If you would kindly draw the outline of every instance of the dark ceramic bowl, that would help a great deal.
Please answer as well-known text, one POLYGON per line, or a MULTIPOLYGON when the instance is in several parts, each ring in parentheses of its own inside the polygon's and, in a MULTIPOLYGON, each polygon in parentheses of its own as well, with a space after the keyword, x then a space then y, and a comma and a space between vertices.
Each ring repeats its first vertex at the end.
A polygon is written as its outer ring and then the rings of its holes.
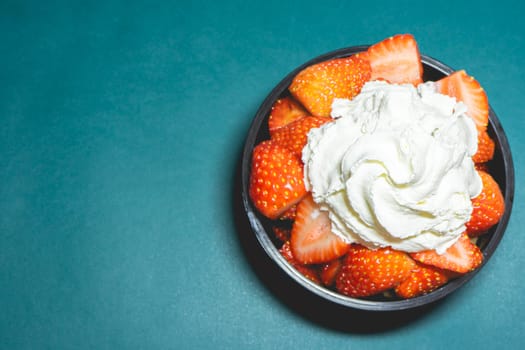
MULTIPOLYGON (((490 172, 500 186, 505 199, 506 211, 498 224, 491 229, 489 233, 480 237, 477 242, 483 253, 484 259, 483 265, 474 271, 451 281, 440 288, 428 294, 410 299, 388 298, 382 295, 369 298, 351 298, 316 284, 307 279, 286 261, 278 251, 278 243, 275 239, 271 227, 271 221, 260 215, 254 207, 249 197, 248 191, 251 163, 251 156, 254 146, 269 137, 267 126, 268 117, 273 103, 279 98, 288 95, 287 89, 295 75, 304 68, 313 64, 330 59, 348 56, 366 50, 368 46, 356 46, 338 50, 322 55, 307 62, 294 70, 277 85, 266 98, 257 112, 249 130, 245 144, 242 159, 242 199, 245 211, 252 230, 261 246, 273 262, 298 284, 313 293, 326 300, 349 308, 365 310, 388 311, 410 309, 429 304, 441 299, 453 292, 473 278, 489 260, 501 240, 508 222, 512 207, 514 191, 514 172, 512 158, 507 139, 500 123, 493 109, 489 110, 489 133, 496 143, 495 156, 489 164, 490 172)), ((428 56, 422 55, 422 60, 424 68, 424 81, 435 81, 453 72, 452 68, 428 56)))

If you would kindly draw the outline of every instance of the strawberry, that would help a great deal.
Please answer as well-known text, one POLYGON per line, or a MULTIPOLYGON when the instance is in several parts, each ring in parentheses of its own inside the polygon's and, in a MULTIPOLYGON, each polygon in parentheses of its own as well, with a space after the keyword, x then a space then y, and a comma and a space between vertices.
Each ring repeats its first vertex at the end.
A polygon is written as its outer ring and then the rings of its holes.
POLYGON ((407 278, 396 287, 394 288, 397 295, 403 298, 411 298, 428 293, 447 283, 451 275, 450 271, 441 269, 434 266, 417 263, 416 267, 407 278))
POLYGON ((262 142, 255 147, 253 151, 249 191, 250 196, 255 206, 262 214, 271 219, 276 219, 304 197, 306 192, 303 180, 303 166, 300 159, 288 149, 274 142, 268 140, 262 142))
POLYGON ((290 241, 286 241, 282 246, 279 251, 284 258, 298 271, 303 275, 315 283, 320 284, 320 280, 319 273, 316 269, 312 267, 306 266, 297 261, 293 255, 292 251, 290 247, 290 241))
POLYGON ((273 105, 269 116, 268 123, 270 135, 272 135, 274 131, 286 125, 303 117, 307 116, 307 111, 296 101, 290 97, 284 97, 278 99, 273 105))
POLYGON ((294 78, 288 89, 296 99, 312 114, 316 116, 329 117, 332 103, 335 98, 345 98, 350 99, 359 93, 362 87, 370 79, 370 67, 368 61, 362 60, 358 54, 352 56, 341 58, 337 58, 315 64, 307 67, 298 73, 294 78))
POLYGON ((342 264, 342 259, 340 258, 341 259, 336 259, 329 262, 321 266, 320 271, 320 277, 321 281, 325 286, 329 287, 335 284, 335 281, 338 274, 341 268, 342 264))
POLYGON ((483 130, 487 127, 489 118, 489 108, 487 96, 484 90, 478 82, 473 77, 468 75, 463 69, 452 74, 441 79, 436 82, 437 91, 443 94, 453 97, 466 104, 467 108, 466 114, 472 118, 475 122, 478 130, 483 130))
POLYGON ((415 267, 415 263, 406 253, 388 248, 384 248, 372 250, 357 244, 352 244, 343 263, 342 267, 336 279, 336 288, 341 293, 353 297, 357 297, 370 296, 387 290, 393 288, 406 279, 415 267))
POLYGON ((468 234, 473 237, 484 233, 497 223, 503 214, 505 209, 505 202, 501 190, 499 186, 492 176, 488 173, 483 171, 478 171, 478 173, 481 178, 483 186, 481 194, 472 199, 473 210, 471 218, 466 225, 468 234))
POLYGON ((293 223, 290 242, 292 251, 295 258, 300 262, 304 264, 316 264, 328 262, 345 254, 349 246, 343 239, 331 232, 331 223, 327 211, 322 211, 309 194, 298 204, 297 210, 296 219, 293 223))
POLYGON ((489 161, 493 158, 495 149, 495 143, 488 133, 486 129, 478 130, 478 149, 476 153, 472 158, 475 163, 484 163, 489 161))
POLYGON ((364 56, 369 60, 371 68, 371 80, 385 80, 391 83, 409 83, 416 85, 423 82, 422 76, 423 74, 423 67, 418 47, 416 42, 413 36, 409 34, 399 34, 381 41, 369 47, 364 56))
POLYGON ((443 269, 454 271, 460 273, 466 273, 475 269, 483 262, 483 256, 481 250, 474 244, 470 240, 467 234, 463 233, 458 240, 441 255, 434 250, 429 250, 413 253, 410 254, 412 258, 424 264, 431 265, 443 269))
POLYGON ((310 129, 319 127, 319 126, 332 120, 331 118, 308 116, 309 117, 304 117, 285 126, 275 131, 271 137, 272 140, 292 150, 298 157, 302 157, 302 150, 307 142, 307 135, 310 129))

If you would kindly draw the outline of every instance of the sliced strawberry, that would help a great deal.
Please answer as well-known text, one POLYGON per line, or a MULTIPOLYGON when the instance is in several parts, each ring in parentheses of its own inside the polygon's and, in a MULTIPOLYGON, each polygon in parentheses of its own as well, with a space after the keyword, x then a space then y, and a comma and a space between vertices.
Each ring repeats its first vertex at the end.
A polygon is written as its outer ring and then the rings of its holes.
POLYGON ((294 257, 300 262, 304 264, 315 264, 328 262, 345 254, 349 246, 343 239, 331 232, 331 223, 327 211, 322 211, 309 194, 298 204, 296 218, 292 227, 291 238, 291 247, 294 257))
POLYGON ((486 129, 478 130, 478 149, 476 153, 472 158, 475 163, 484 163, 489 161, 493 158, 495 149, 495 143, 488 133, 486 129))
POLYGON ((319 273, 316 269, 312 267, 306 266, 297 261, 294 256, 290 247, 290 242, 285 242, 279 250, 282 256, 298 271, 303 275, 312 281, 316 283, 320 284, 320 280, 319 273))
POLYGON ((279 99, 273 104, 269 117, 268 124, 270 135, 272 135, 274 131, 289 124, 290 123, 308 115, 308 113, 297 101, 290 97, 284 97, 279 99))
POLYGON ((369 47, 364 56, 369 60, 371 68, 371 80, 385 80, 389 82, 398 84, 409 83, 416 85, 422 83, 423 67, 419 50, 416 41, 412 35, 408 34, 400 34, 388 38, 377 43, 369 47))
POLYGON ((498 223, 505 210, 505 202, 500 187, 494 179, 489 173, 482 171, 478 171, 482 181, 483 186, 481 194, 476 197, 472 200, 473 207, 473 211, 471 215, 471 219, 466 224, 468 236, 474 237, 484 233, 493 226, 498 223))
POLYGON ((447 270, 441 269, 434 266, 417 263, 417 266, 408 277, 408 278, 398 285, 395 289, 396 294, 403 298, 410 298, 429 293, 435 290, 448 282, 451 276, 451 272, 447 270))
POLYGON ((415 262, 406 253, 388 248, 384 248, 372 250, 357 244, 352 244, 349 250, 338 275, 336 279, 336 289, 343 294, 353 297, 371 296, 395 287, 406 279, 415 267, 415 262))
POLYGON ((358 54, 349 57, 333 59, 315 64, 306 68, 297 74, 290 85, 289 90, 296 99, 313 115, 318 116, 329 117, 332 103, 335 98, 346 98, 351 99, 360 92, 362 87, 370 79, 370 66, 368 61, 361 59, 358 54))
POLYGON ((249 192, 251 198, 255 206, 262 214, 271 219, 276 219, 304 197, 306 192, 303 180, 303 166, 300 159, 288 149, 272 141, 264 141, 255 147, 252 156, 252 161, 249 192))
POLYGON ((446 250, 443 254, 439 254, 434 250, 428 250, 409 254, 413 257, 412 258, 424 264, 430 265, 460 273, 466 273, 475 269, 483 262, 483 256, 481 250, 474 244, 470 240, 466 233, 465 233, 460 236, 459 240, 446 250))
POLYGON ((289 241, 290 237, 290 232, 292 231, 288 228, 286 228, 279 226, 274 226, 273 225, 272 230, 276 238, 283 243, 289 241))
POLYGON ((292 150, 297 156, 301 157, 303 149, 307 142, 307 135, 310 129, 318 127, 333 120, 331 118, 308 116, 291 123, 275 131, 271 137, 272 140, 292 150))
POLYGON ((338 274, 341 268, 342 264, 342 260, 343 259, 339 258, 325 264, 321 266, 320 271, 320 277, 321 281, 325 286, 329 287, 335 284, 335 281, 338 274))
POLYGON ((478 130, 483 130, 487 127, 489 118, 489 107, 486 93, 479 83, 473 77, 468 75, 464 70, 460 70, 437 81, 436 84, 437 90, 441 93, 453 97, 467 105, 467 113, 475 122, 478 130))

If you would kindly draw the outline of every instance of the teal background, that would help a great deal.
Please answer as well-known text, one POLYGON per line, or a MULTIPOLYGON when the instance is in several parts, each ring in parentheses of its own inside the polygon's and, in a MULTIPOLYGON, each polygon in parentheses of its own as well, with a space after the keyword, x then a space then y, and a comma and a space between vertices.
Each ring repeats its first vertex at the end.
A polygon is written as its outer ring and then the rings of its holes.
POLYGON ((525 236, 522 231, 525 208, 523 204, 525 79, 524 7, 521 1, 357 1, 161 1, 35 2, 3 0, 0 4, 0 343, 1 349, 379 349, 402 348, 439 349, 517 347, 523 339, 525 304, 523 297, 525 236), (245 135, 257 108, 275 84, 298 65, 322 53, 349 46, 374 43, 395 33, 414 33, 422 52, 471 74, 481 82, 507 134, 513 152, 516 174, 515 203, 507 231, 491 260, 466 286, 433 307, 414 313, 381 315, 340 312, 307 297, 296 299, 294 286, 272 282, 260 253, 249 244, 252 233, 238 223, 236 176, 245 135))

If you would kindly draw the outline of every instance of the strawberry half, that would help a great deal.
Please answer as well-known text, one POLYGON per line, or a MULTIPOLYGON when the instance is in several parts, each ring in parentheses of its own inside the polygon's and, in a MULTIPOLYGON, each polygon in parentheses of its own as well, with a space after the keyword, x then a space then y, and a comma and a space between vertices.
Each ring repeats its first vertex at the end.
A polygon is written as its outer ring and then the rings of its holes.
POLYGON ((410 274, 406 280, 405 280, 394 289, 397 295, 403 298, 411 298, 431 292, 448 282, 451 275, 450 271, 445 270, 429 265, 425 265, 417 262, 417 268, 410 274))
POLYGON ((296 260, 294 256, 290 247, 290 242, 285 242, 282 246, 279 251, 284 258, 298 271, 303 275, 315 283, 320 284, 321 280, 320 281, 319 273, 316 269, 302 264, 296 260))
POLYGON ((493 158, 495 150, 495 143, 493 139, 489 135, 486 129, 478 130, 478 148, 476 154, 472 158, 475 163, 484 163, 489 161, 493 158))
POLYGON ((316 116, 329 117, 332 103, 335 98, 345 98, 350 99, 357 95, 361 90, 362 86, 370 79, 370 66, 368 61, 361 59, 359 55, 354 55, 349 57, 333 59, 309 66, 297 74, 290 85, 289 90, 296 99, 312 114, 316 116))
POLYGON ((455 98, 459 101, 465 103, 468 108, 466 114, 470 116, 475 122, 478 130, 482 130, 487 127, 489 118, 489 110, 488 99, 486 93, 477 80, 467 74, 463 69, 452 74, 441 79, 436 82, 437 91, 441 93, 455 98))
POLYGON ((268 124, 270 135, 272 135, 274 131, 308 115, 308 112, 296 101, 290 97, 284 97, 277 100, 273 105, 268 120, 268 124))
POLYGON ((425 264, 434 266, 443 269, 454 271, 460 273, 466 273, 475 269, 483 262, 483 256, 481 250, 474 244, 470 240, 467 234, 463 233, 457 241, 442 254, 438 254, 435 250, 429 250, 413 253, 410 254, 413 259, 425 264))
POLYGON ((303 166, 301 160, 288 149, 274 142, 268 140, 262 142, 254 148, 252 156, 252 161, 249 192, 251 198, 255 206, 262 214, 271 219, 276 219, 304 197, 306 192, 303 180, 303 166))
POLYGON ((412 35, 408 34, 399 34, 381 41, 369 47, 364 56, 369 60, 371 68, 371 80, 385 80, 391 83, 398 83, 396 84, 409 83, 416 85, 422 83, 423 67, 419 50, 416 41, 412 35))
POLYGON ((505 210, 505 202, 500 187, 491 175, 484 171, 478 171, 478 173, 481 178, 483 186, 481 194, 472 199, 473 210, 471 218, 466 225, 468 235, 472 237, 477 236, 484 233, 493 226, 498 223, 505 210))
POLYGON ((275 131, 271 137, 272 140, 292 150, 298 157, 302 157, 302 151, 307 142, 307 135, 310 129, 318 127, 325 123, 332 121, 331 118, 307 116, 293 122, 275 131))
POLYGON ((327 211, 322 211, 309 194, 297 205, 297 211, 296 218, 292 227, 291 238, 291 247, 294 257, 300 262, 304 264, 316 264, 328 262, 345 254, 349 246, 343 239, 331 232, 331 223, 327 211))
POLYGON ((410 274, 415 267, 415 262, 406 253, 388 248, 384 248, 372 250, 357 244, 352 244, 343 263, 342 267, 336 279, 336 289, 343 294, 353 297, 357 297, 370 296, 387 290, 393 288, 408 278, 410 274))

